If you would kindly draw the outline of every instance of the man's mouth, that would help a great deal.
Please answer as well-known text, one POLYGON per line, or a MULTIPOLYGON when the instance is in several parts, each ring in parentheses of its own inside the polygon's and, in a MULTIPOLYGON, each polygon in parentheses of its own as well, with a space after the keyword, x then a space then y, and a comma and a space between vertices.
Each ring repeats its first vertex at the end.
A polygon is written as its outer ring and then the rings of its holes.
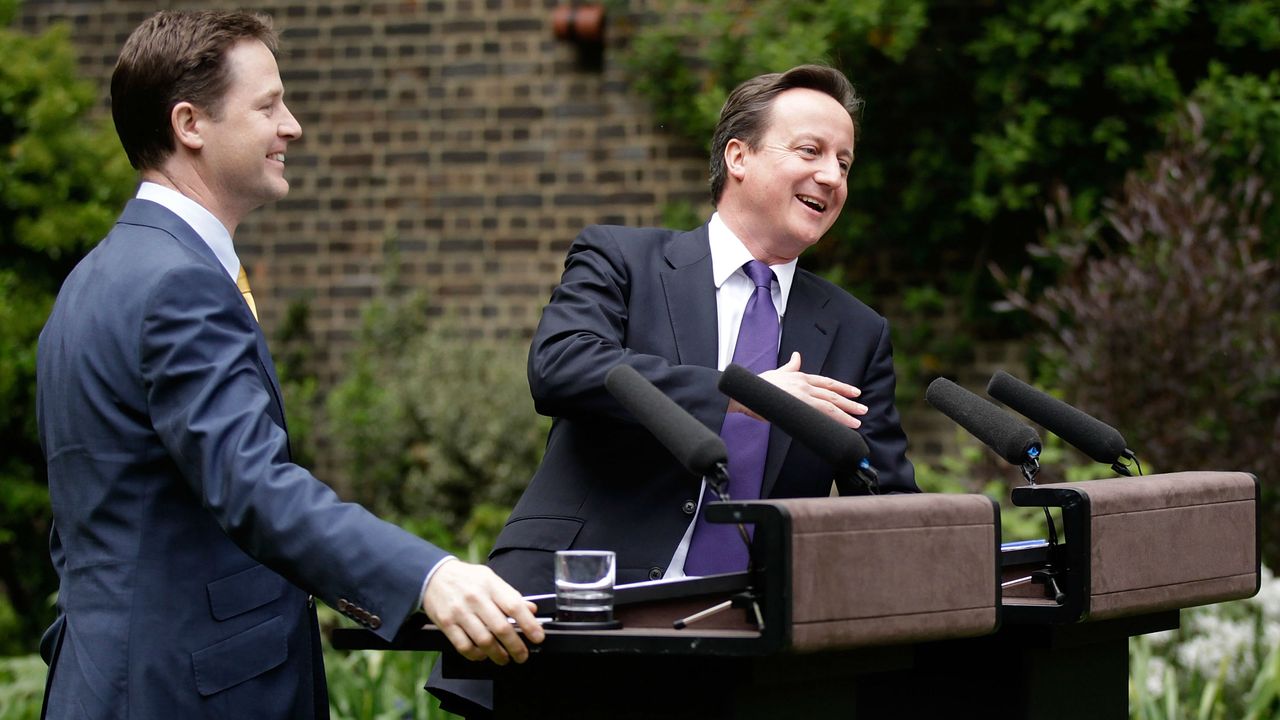
POLYGON ((819 213, 825 212, 826 204, 815 198, 805 195, 799 195, 799 194, 794 197, 798 200, 810 208, 819 213))
POLYGON ((269 159, 275 160, 284 164, 285 160, 285 153, 279 152, 268 155, 269 159))

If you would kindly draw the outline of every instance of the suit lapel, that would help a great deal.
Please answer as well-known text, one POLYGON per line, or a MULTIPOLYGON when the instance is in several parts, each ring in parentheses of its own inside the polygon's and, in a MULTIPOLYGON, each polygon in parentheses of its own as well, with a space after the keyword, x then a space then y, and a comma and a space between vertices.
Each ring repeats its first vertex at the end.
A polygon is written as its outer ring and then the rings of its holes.
MULTIPOLYGON (((797 270, 788 300, 780 344, 780 361, 788 360, 793 352, 800 352, 802 360, 802 372, 820 374, 839 326, 839 319, 828 310, 829 296, 810 274, 802 270, 797 270)), ((770 434, 770 443, 760 497, 769 497, 790 447, 791 436, 774 427, 770 434)))
MULTIPOLYGON (((233 280, 226 274, 226 270, 207 243, 181 218, 160 204, 147 200, 132 199, 127 205, 119 220, 120 223, 141 225, 156 228, 169 234, 234 284, 233 280)), ((258 363, 268 381, 268 385, 278 413, 281 426, 287 432, 282 394, 263 332, 255 320, 258 363)))
POLYGON ((677 363, 715 368, 717 364, 717 324, 716 299, 707 229, 705 225, 692 231, 675 235, 665 248, 664 255, 669 267, 660 273, 676 346, 677 363))

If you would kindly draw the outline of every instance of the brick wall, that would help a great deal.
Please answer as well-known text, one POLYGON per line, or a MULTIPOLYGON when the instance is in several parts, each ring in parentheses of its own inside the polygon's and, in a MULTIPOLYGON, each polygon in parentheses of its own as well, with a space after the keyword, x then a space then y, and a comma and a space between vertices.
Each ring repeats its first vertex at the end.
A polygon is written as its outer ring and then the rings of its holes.
MULTIPOLYGON (((708 214, 705 150, 660 127, 643 100, 631 92, 619 58, 630 28, 657 5, 649 0, 612 3, 602 63, 583 63, 576 47, 553 38, 551 15, 559 0, 408 0, 355 3, 296 0, 258 3, 255 8, 272 15, 281 34, 280 64, 288 103, 305 131, 288 153, 289 197, 252 214, 237 232, 236 246, 251 274, 262 321, 270 337, 276 337, 290 303, 305 300, 309 304, 315 366, 325 387, 343 372, 364 305, 386 290, 421 289, 432 299, 432 313, 447 313, 476 331, 494 337, 528 337, 560 272, 564 252, 577 232, 588 223, 660 225, 663 208, 673 202, 688 202, 708 214)), ((124 2, 25 0, 20 23, 33 32, 55 21, 69 22, 85 76, 102 90, 102 108, 106 113, 109 78, 120 46, 135 26, 157 9, 242 8, 242 1, 124 2)), ((955 444, 954 427, 925 407, 902 408, 916 458, 936 454, 955 444)), ((993 348, 998 360, 981 366, 1008 367, 1010 349, 993 348)), ((979 390, 986 376, 966 383, 979 390)))
MULTIPOLYGON (((437 312, 446 312, 494 337, 529 335, 560 272, 564 251, 586 223, 659 224, 663 206, 675 200, 693 201, 708 212, 704 151, 657 126, 643 101, 631 93, 614 49, 626 36, 615 32, 599 69, 584 68, 573 45, 554 39, 550 17, 557 0, 459 0, 350 3, 299 0, 259 3, 255 8, 271 14, 281 35, 280 65, 288 103, 305 132, 288 153, 289 198, 252 214, 237 232, 236 247, 252 275, 255 294, 269 337, 278 330, 290 301, 308 300, 322 382, 340 373, 364 304, 383 291, 392 273, 399 287, 426 290, 437 312)), ((110 73, 124 38, 143 19, 159 8, 241 7, 243 2, 28 2, 21 21, 31 31, 60 20, 70 23, 85 75, 102 89, 105 110, 110 73)))

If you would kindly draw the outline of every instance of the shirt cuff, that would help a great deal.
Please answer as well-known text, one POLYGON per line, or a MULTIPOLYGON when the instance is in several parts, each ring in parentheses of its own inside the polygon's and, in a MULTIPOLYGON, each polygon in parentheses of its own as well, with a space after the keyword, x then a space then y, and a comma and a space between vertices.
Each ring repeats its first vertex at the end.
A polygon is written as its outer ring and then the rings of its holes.
POLYGON ((422 584, 417 609, 421 609, 424 605, 426 589, 433 576, 441 566, 450 561, 458 560, 457 556, 448 555, 436 563, 429 571, 426 575, 422 584))

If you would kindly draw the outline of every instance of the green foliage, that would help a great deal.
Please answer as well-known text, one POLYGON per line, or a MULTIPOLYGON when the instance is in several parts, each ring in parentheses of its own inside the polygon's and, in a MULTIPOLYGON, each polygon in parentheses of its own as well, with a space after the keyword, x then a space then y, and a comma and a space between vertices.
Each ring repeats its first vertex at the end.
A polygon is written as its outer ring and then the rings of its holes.
POLYGON ((473 337, 446 323, 426 328, 427 308, 420 300, 396 306, 377 302, 367 311, 360 345, 352 359, 348 373, 328 399, 331 435, 341 451, 353 498, 382 515, 398 518, 431 518, 441 526, 430 534, 464 534, 459 538, 463 543, 494 535, 539 463, 549 422, 534 412, 524 372, 527 345, 522 341, 497 341, 473 337))
MULTIPOLYGON (((945 289, 955 312, 968 322, 956 331, 979 335, 1021 331, 1018 321, 991 316, 988 304, 1000 294, 985 269, 988 262, 1019 263, 1025 258, 1023 238, 1035 235, 1043 220, 1040 211, 1060 184, 1071 188, 1077 215, 1088 222, 1144 156, 1162 144, 1163 130, 1192 95, 1224 133, 1223 158, 1245 158, 1264 139, 1264 175, 1273 191, 1280 190, 1276 63, 1280 3, 1275 0, 1161 0, 1026 0, 1014 3, 961 3, 924 0, 816 1, 685 0, 665 3, 642 24, 627 53, 635 88, 650 99, 660 118, 684 136, 706 144, 722 101, 737 83, 760 72, 781 70, 801 62, 826 61, 843 69, 867 100, 847 204, 839 224, 808 260, 827 275, 863 286, 881 296, 923 284, 945 289)), ((1280 230, 1280 213, 1270 213, 1267 227, 1280 230)), ((1037 268, 1044 282, 1052 280, 1051 268, 1037 268)))
POLYGON ((444 718, 453 716, 439 709, 439 701, 423 689, 437 653, 430 654, 366 650, 343 652, 327 650, 325 660, 331 716, 338 720, 387 720, 444 718))
POLYGON ((29 650, 53 615, 48 599, 57 584, 46 551, 50 516, 43 458, 35 426, 35 344, 61 282, 72 266, 109 228, 132 187, 133 173, 108 123, 90 117, 95 97, 94 88, 76 79, 76 64, 65 27, 56 27, 35 38, 6 27, 16 13, 16 2, 3 2, 0 11, 0 155, 0 431, 6 439, 4 456, 0 458, 0 586, 18 621, 0 628, 0 654, 29 650))
MULTIPOLYGON (((941 457, 934 463, 915 462, 916 480, 922 491, 941 493, 981 493, 1000 503, 1002 542, 1032 539, 1046 539, 1047 531, 1044 511, 1039 508, 1013 506, 1010 499, 1012 488, 1026 483, 1020 473, 960 429, 956 430, 958 449, 955 454, 941 457)), ((1045 444, 1040 458, 1042 469, 1036 483, 1074 482, 1112 476, 1111 471, 1068 450, 1057 437, 1041 432, 1045 444)), ((1061 538, 1062 525, 1060 509, 1053 509, 1054 522, 1061 538)))
POLYGON ((1261 514, 1265 561, 1274 561, 1280 552, 1280 496, 1275 478, 1266 473, 1280 461, 1280 363, 1280 263, 1267 252, 1262 223, 1272 201, 1254 160, 1237 168, 1238 179, 1223 188, 1215 173, 1223 143, 1207 136, 1199 108, 1190 104, 1183 119, 1170 132, 1168 147, 1152 155, 1144 172, 1130 174, 1121 198, 1105 203, 1105 220, 1084 223, 1071 215, 1065 195, 1050 218, 1051 234, 1031 251, 1061 267, 1059 281, 1040 295, 1028 285, 1029 269, 1015 282, 1006 278, 1008 308, 1024 310, 1043 327, 1040 346, 1057 386, 1072 388, 1075 403, 1124 431, 1128 441, 1150 465, 1168 469, 1251 469, 1260 475, 1263 489, 1261 514))
MULTIPOLYGON (((1222 63, 1210 63, 1208 76, 1199 84, 1191 99, 1202 111, 1205 136, 1218 139, 1215 148, 1215 182, 1223 188, 1238 184, 1251 175, 1265 180, 1268 192, 1275 196, 1280 190, 1277 179, 1280 175, 1280 118, 1280 70, 1275 70, 1264 76, 1260 74, 1232 75, 1222 63)), ((1266 249, 1273 255, 1280 250, 1280 218, 1274 209, 1260 218, 1266 249)), ((1270 20, 1275 24, 1277 15, 1270 20)))
POLYGON ((664 205, 662 212, 662 226, 668 228, 690 230, 700 226, 706 219, 701 217, 698 210, 690 203, 685 200, 664 205))
POLYGON ((38 655, 30 654, 13 657, 0 657, 0 720, 35 720, 40 717, 47 667, 38 655))
POLYGON ((315 340, 310 330, 310 306, 305 300, 296 300, 287 307, 279 330, 272 346, 274 359, 286 409, 290 451, 294 462, 308 468, 314 465, 317 453, 318 431, 317 425, 323 421, 323 400, 319 388, 319 380, 312 365, 312 350, 315 340))
POLYGON ((900 306, 882 311, 893 316, 891 328, 894 351, 894 364, 897 380, 896 401, 900 407, 909 407, 923 399, 923 390, 933 378, 948 374, 949 370, 973 361, 974 354, 974 338, 961 327, 950 299, 954 295, 932 284, 904 288, 900 296, 900 306))
POLYGON ((1130 640, 1130 716, 1135 720, 1213 720, 1235 718, 1262 719, 1280 716, 1280 584, 1264 566, 1260 592, 1253 598, 1183 610, 1181 627, 1177 630, 1135 637, 1130 640))
POLYGON ((439 709, 439 701, 424 690, 431 669, 439 653, 400 652, 367 650, 353 651, 334 650, 327 640, 334 627, 356 627, 330 607, 321 604, 316 607, 322 635, 326 638, 324 645, 324 662, 329 695, 330 714, 336 720, 433 720, 456 717, 439 709))

